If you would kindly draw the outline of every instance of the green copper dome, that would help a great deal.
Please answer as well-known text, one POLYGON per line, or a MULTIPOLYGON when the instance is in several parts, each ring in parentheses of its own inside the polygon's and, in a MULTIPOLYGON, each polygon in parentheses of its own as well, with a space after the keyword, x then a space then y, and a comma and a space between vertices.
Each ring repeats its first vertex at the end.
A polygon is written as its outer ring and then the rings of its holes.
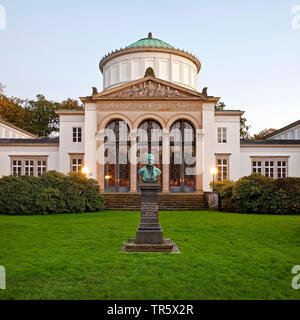
POLYGON ((126 48, 130 48, 147 47, 164 48, 168 48, 173 49, 175 48, 171 45, 161 40, 156 38, 152 38, 152 33, 148 33, 148 38, 144 38, 139 40, 138 41, 133 43, 126 47, 126 48))

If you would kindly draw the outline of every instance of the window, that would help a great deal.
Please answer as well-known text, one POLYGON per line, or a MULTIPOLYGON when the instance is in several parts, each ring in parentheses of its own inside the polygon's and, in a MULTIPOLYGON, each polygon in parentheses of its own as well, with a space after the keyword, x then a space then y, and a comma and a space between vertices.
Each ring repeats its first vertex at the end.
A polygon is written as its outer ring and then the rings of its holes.
POLYGON ((42 176, 46 171, 47 173, 47 156, 30 156, 30 158, 27 156, 11 156, 11 174, 16 175, 21 175, 38 176, 42 176))
POLYGON ((286 177, 287 165, 287 161, 277 161, 277 177, 280 178, 284 178, 286 177))
POLYGON ((84 155, 82 154, 70 154, 70 171, 75 172, 81 172, 81 171, 84 166, 84 155))
POLYGON ((34 160, 25 160, 25 175, 35 176, 34 175, 34 160))
POLYGON ((217 181, 220 181, 229 179, 229 156, 227 155, 217 155, 216 159, 217 173, 217 181))
POLYGON ((282 178, 287 177, 287 171, 288 159, 286 158, 273 157, 265 158, 260 158, 252 159, 252 173, 258 173, 266 176, 272 178, 282 178))
POLYGON ((22 161, 20 160, 13 160, 12 165, 12 174, 15 175, 21 175, 22 163, 22 161))
POLYGON ((257 173, 261 174, 262 172, 262 162, 260 161, 253 161, 252 168, 253 168, 252 171, 253 173, 257 173))
POLYGON ((80 127, 73 127, 73 142, 82 142, 82 128, 80 127))
POLYGON ((219 127, 221 128, 218 128, 218 143, 227 143, 227 128, 223 127, 219 127))
POLYGON ((46 173, 47 168, 47 164, 46 160, 38 160, 37 163, 37 173, 38 177, 42 176, 45 172, 46 173))

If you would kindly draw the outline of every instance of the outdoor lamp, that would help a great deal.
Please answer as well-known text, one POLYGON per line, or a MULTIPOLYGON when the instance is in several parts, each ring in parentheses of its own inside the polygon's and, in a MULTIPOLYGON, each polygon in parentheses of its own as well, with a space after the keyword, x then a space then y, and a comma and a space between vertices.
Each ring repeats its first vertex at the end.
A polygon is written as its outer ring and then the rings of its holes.
POLYGON ((214 167, 213 168, 212 167, 210 171, 213 177, 213 188, 212 188, 214 191, 214 184, 215 176, 217 173, 217 169, 218 168, 214 167))
POLYGON ((83 174, 87 175, 89 171, 90 170, 86 167, 83 167, 81 171, 82 171, 83 174))

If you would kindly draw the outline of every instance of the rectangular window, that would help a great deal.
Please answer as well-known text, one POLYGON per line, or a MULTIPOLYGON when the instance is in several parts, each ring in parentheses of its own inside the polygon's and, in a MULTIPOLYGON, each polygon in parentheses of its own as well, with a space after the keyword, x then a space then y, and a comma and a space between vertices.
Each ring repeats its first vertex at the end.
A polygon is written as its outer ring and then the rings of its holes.
POLYGON ((266 176, 272 178, 282 178, 287 177, 287 173, 288 159, 286 158, 273 157, 265 158, 261 157, 261 158, 252 159, 252 173, 258 173, 266 176))
POLYGON ((45 172, 46 174, 47 166, 47 161, 45 160, 41 161, 43 160, 38 160, 37 163, 37 173, 38 177, 42 176, 45 172))
POLYGON ((217 164, 217 181, 220 181, 229 179, 229 157, 227 156, 217 156, 216 162, 217 164))
POLYGON ((84 155, 82 154, 70 154, 70 171, 75 172, 81 172, 83 167, 84 167, 84 155))
POLYGON ((27 157, 29 156, 10 156, 11 158, 11 174, 16 175, 40 176, 47 172, 47 156, 30 156, 30 158, 27 157))
POLYGON ((218 143, 227 143, 227 128, 223 127, 219 127, 218 130, 218 143))
POLYGON ((262 162, 260 161, 253 161, 253 167, 252 165, 253 170, 252 171, 253 173, 257 173, 261 174, 262 172, 262 162))
POLYGON ((12 165, 12 174, 15 175, 21 175, 22 163, 22 161, 20 160, 13 160, 12 165))
POLYGON ((73 142, 82 142, 82 128, 80 127, 73 127, 73 142))
POLYGON ((280 178, 284 178, 286 177, 287 165, 287 161, 277 161, 277 177, 280 178))
POLYGON ((34 160, 25 160, 25 175, 35 176, 34 175, 34 160))

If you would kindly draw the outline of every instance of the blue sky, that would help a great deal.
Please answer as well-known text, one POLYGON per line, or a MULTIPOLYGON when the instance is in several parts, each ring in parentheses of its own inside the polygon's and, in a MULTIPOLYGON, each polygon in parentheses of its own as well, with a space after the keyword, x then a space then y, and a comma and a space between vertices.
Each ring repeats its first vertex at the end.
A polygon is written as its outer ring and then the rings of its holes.
POLYGON ((6 94, 23 98, 33 98, 40 92, 49 99, 60 101, 69 97, 76 98, 90 94, 92 85, 102 89, 102 78, 98 66, 100 58, 108 52, 123 47, 145 36, 151 31, 154 37, 160 38, 176 47, 188 50, 200 58, 202 66, 198 79, 198 91, 207 85, 209 95, 220 96, 229 109, 243 109, 254 133, 265 128, 273 127, 278 128, 300 119, 300 29, 292 28, 292 8, 300 4, 300 0, 246 0, 242 1, 224 0, 202 0, 102 1, 88 0, 82 1, 60 0, 45 1, 37 0, 0 0, 0 4, 6 9, 6 30, 0 30, 0 81, 6 85, 6 94))

